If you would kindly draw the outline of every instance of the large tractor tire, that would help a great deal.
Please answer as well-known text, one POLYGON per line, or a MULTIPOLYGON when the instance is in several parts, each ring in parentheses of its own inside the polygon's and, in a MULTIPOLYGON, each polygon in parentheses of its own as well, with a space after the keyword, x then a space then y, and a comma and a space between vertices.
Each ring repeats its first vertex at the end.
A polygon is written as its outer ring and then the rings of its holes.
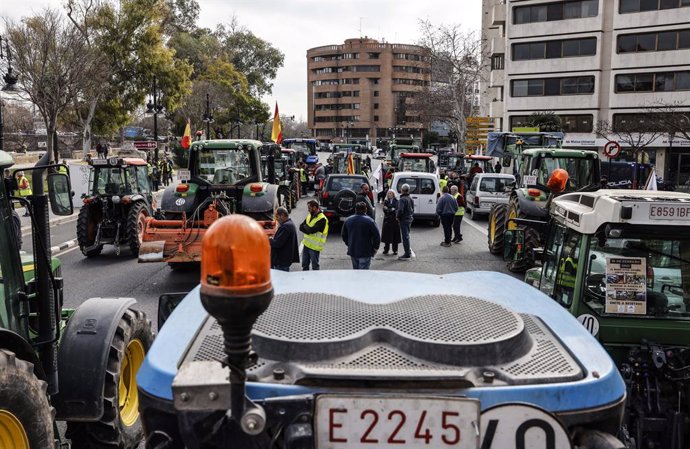
MULTIPOLYGON (((539 246, 539 234, 532 227, 519 226, 513 223, 508 223, 506 228, 510 230, 519 229, 524 229, 524 239, 521 258, 516 260, 508 261, 507 268, 514 273, 521 273, 534 266, 535 261, 534 254, 534 249, 539 246)), ((519 199, 516 195, 512 195, 508 207, 508 219, 515 218, 528 218, 521 209, 519 199)))
POLYGON ((98 256, 101 252, 103 248, 103 244, 93 247, 96 237, 98 225, 101 219, 100 214, 96 212, 96 208, 85 205, 80 210, 77 222, 77 239, 80 249, 85 256, 88 257, 98 256))
POLYGON ((499 204, 493 206, 490 212, 488 220, 488 247, 491 254, 498 255, 502 255, 504 250, 505 233, 507 221, 508 210, 508 206, 504 204, 499 204))
POLYGON ((66 436, 71 439, 73 449, 134 449, 138 447, 144 435, 139 412, 139 402, 136 375, 153 340, 151 325, 143 312, 130 309, 121 318, 110 345, 108 356, 103 397, 104 413, 98 422, 68 422, 66 436))
POLYGON ((14 353, 0 349, 0 447, 4 448, 23 449, 44 448, 53 449, 55 445, 53 430, 54 409, 50 406, 47 396, 47 384, 36 377, 33 372, 33 364, 16 358, 14 353))
POLYGON ((129 246, 133 256, 138 257, 139 251, 143 240, 145 221, 149 214, 148 210, 144 202, 140 201, 131 206, 128 214, 127 223, 127 233, 129 246))
POLYGON ((288 213, 290 213, 293 207, 292 198, 292 194, 287 187, 283 187, 281 186, 278 190, 278 205, 287 209, 288 213))

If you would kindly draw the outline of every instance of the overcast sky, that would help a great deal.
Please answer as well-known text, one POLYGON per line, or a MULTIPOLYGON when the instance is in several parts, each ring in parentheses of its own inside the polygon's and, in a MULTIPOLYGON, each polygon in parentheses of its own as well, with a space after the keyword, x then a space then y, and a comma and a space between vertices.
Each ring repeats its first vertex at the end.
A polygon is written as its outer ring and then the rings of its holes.
MULTIPOLYGON (((259 37, 269 42, 285 54, 284 66, 280 69, 274 82, 273 94, 263 99, 273 108, 277 100, 281 115, 295 115, 297 119, 307 120, 306 75, 306 49, 320 46, 342 44, 345 39, 366 36, 392 43, 415 44, 419 36, 418 19, 426 19, 439 24, 461 24, 465 30, 479 30, 481 26, 481 0, 256 0, 198 0, 201 8, 199 24, 204 27, 213 28, 220 23, 229 23, 234 14, 242 25, 247 26, 259 37)), ((63 2, 59 0, 0 0, 0 16, 15 19, 27 16, 46 7, 60 7, 63 2)))

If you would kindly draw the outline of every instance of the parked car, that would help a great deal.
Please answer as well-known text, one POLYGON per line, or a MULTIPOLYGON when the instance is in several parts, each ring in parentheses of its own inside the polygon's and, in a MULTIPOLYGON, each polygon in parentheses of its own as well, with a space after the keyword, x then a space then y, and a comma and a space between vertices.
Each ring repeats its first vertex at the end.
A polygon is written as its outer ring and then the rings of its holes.
POLYGON ((436 213, 436 204, 437 200, 440 195, 440 190, 438 182, 438 178, 434 173, 412 172, 396 172, 393 177, 391 187, 395 193, 398 199, 403 185, 407 183, 410 187, 410 195, 414 204, 414 220, 430 220, 435 228, 440 225, 440 218, 436 213))
POLYGON ((475 176, 465 196, 466 202, 466 209, 469 217, 473 219, 479 214, 489 214, 493 205, 498 204, 507 204, 509 200, 511 189, 506 187, 512 186, 515 182, 515 177, 511 174, 480 173, 475 176))
POLYGON ((323 212, 330 221, 337 221, 346 218, 354 214, 356 198, 363 183, 369 184, 367 177, 363 175, 352 175, 340 174, 330 174, 325 178, 324 187, 319 194, 319 201, 323 212))

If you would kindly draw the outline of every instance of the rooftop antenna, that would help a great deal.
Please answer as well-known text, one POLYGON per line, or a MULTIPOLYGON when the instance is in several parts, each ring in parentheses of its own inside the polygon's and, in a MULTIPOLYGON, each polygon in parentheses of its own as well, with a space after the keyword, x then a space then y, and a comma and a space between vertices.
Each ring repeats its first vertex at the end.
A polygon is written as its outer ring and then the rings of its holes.
POLYGON ((362 31, 362 27, 363 17, 359 17, 359 31, 360 37, 361 39, 363 35, 362 31))

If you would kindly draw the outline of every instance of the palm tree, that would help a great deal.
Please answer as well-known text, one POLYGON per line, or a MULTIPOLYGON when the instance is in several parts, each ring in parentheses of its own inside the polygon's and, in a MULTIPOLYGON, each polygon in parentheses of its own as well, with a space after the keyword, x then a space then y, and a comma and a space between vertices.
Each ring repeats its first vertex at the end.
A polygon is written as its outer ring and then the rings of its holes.
POLYGON ((529 115, 527 121, 531 127, 538 127, 541 132, 557 132, 562 131, 562 127, 561 118, 552 111, 547 111, 543 112, 535 112, 529 115))

